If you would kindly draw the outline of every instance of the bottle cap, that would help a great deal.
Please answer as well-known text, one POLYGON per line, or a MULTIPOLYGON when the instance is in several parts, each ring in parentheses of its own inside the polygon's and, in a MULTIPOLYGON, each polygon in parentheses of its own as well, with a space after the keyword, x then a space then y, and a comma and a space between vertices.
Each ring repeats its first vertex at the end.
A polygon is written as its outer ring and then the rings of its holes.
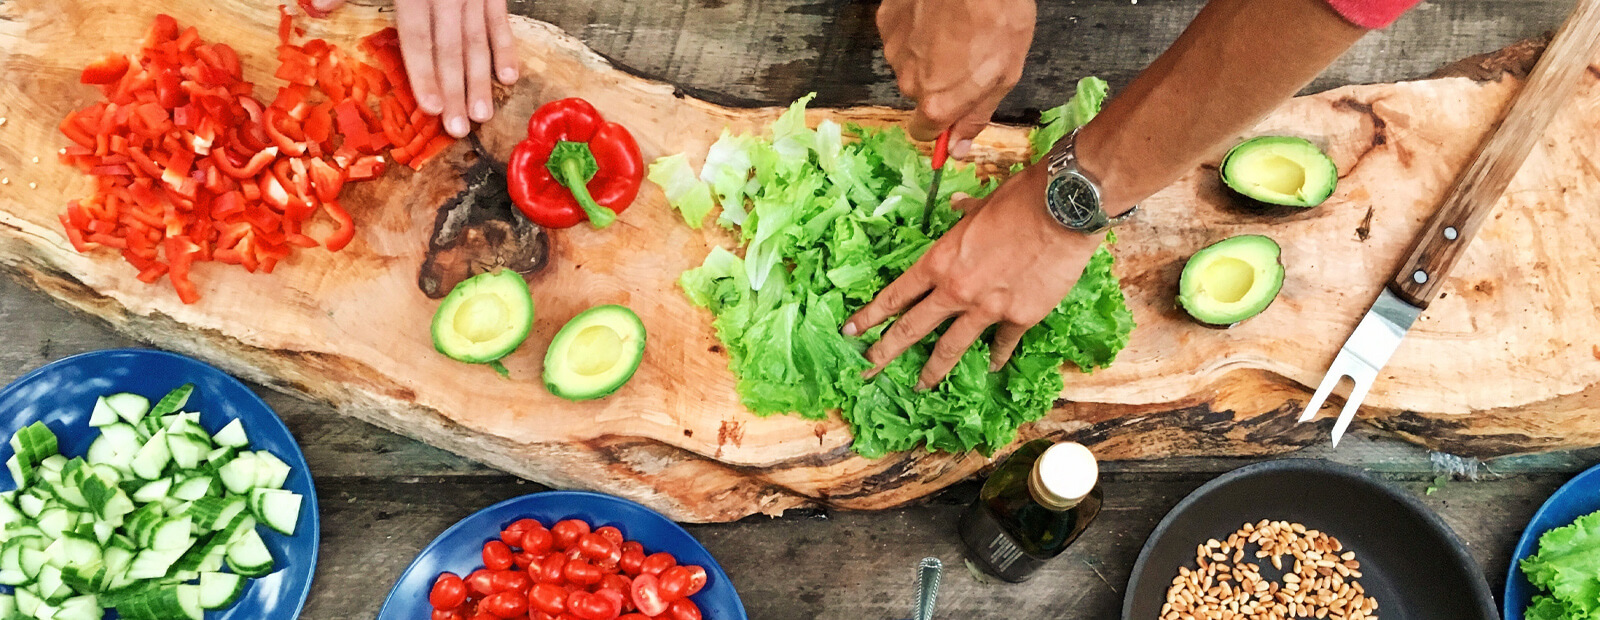
POLYGON ((1048 448, 1035 463, 1029 482, 1030 489, 1037 500, 1048 507, 1063 510, 1074 507, 1092 491, 1098 482, 1098 466, 1096 458, 1088 449, 1080 444, 1062 441, 1048 448))

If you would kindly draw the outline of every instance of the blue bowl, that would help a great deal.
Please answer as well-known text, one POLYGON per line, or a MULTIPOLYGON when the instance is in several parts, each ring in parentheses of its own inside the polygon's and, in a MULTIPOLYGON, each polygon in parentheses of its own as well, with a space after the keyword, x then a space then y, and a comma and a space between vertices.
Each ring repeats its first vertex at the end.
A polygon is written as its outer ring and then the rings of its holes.
POLYGON ((603 494, 574 491, 548 491, 506 500, 467 517, 446 530, 429 544, 399 578, 379 614, 378 620, 413 620, 426 617, 431 610, 427 598, 439 573, 448 571, 464 577, 483 566, 482 549, 485 542, 497 538, 503 528, 520 518, 534 518, 549 526, 557 521, 569 518, 582 519, 596 528, 610 524, 620 529, 626 539, 640 542, 648 554, 663 551, 673 554, 681 564, 699 565, 707 571, 708 580, 704 589, 689 598, 701 609, 704 620, 748 620, 742 602, 726 574, 705 548, 686 531, 664 516, 638 503, 603 494))
POLYGON ((1503 620, 1522 620, 1526 609, 1539 589, 1530 584, 1519 566, 1522 560, 1536 553, 1540 536, 1553 529, 1571 524, 1577 518, 1600 510, 1600 465, 1596 465, 1574 478, 1555 492, 1534 515, 1518 542, 1507 574, 1502 614, 1503 620))
MULTIPOLYGON (((0 438, 9 439, 18 429, 41 420, 57 435, 62 455, 84 456, 97 433, 87 423, 98 396, 129 391, 149 398, 152 403, 186 382, 197 386, 184 410, 201 412, 200 423, 212 434, 234 418, 242 420, 253 450, 267 450, 293 468, 284 487, 305 497, 295 536, 285 536, 264 527, 258 529, 277 563, 276 570, 264 578, 252 579, 232 608, 206 613, 211 620, 291 620, 298 617, 308 595, 316 564, 320 533, 317 500, 307 464, 295 440, 276 414, 244 384, 210 365, 182 355, 146 349, 120 349, 86 353, 59 360, 29 373, 0 391, 0 438)), ((9 475, 0 475, 0 491, 16 488, 9 475)), ((8 442, 0 445, 0 462, 14 454, 8 442)))

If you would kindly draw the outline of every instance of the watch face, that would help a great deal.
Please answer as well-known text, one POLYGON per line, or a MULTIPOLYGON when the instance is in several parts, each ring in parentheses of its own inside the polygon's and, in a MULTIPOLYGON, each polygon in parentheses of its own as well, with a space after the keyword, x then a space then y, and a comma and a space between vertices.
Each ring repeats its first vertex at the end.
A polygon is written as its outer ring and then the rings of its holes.
POLYGON ((1055 218, 1067 227, 1075 229, 1086 229, 1094 226, 1096 217, 1102 214, 1097 193, 1089 181, 1080 175, 1068 173, 1059 175, 1051 180, 1047 189, 1047 202, 1055 218))

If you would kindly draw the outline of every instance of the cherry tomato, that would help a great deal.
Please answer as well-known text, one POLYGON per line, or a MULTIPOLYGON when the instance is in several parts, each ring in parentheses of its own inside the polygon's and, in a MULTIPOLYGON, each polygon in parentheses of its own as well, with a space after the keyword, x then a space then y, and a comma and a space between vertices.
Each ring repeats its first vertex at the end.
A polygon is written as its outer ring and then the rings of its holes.
POLYGON ((691 601, 687 599, 680 599, 672 603, 668 611, 668 617, 672 620, 702 620, 702 615, 700 609, 691 601))
POLYGON ((499 540, 493 540, 486 543, 482 550, 482 558, 486 567, 492 570, 505 570, 511 568, 514 562, 514 553, 507 544, 499 540))
POLYGON ((642 613, 648 616, 657 616, 666 612, 669 606, 668 602, 662 595, 657 577, 649 574, 642 574, 633 579, 631 586, 632 601, 635 607, 642 613))
POLYGON ((553 537, 551 531, 543 528, 538 528, 525 531, 519 544, 525 553, 538 554, 546 554, 553 548, 553 537))
POLYGON ((566 607, 567 592, 559 586, 547 583, 540 583, 533 586, 528 595, 530 606, 548 614, 559 614, 565 611, 566 607))
POLYGON ((500 536, 502 541, 509 545, 514 547, 520 544, 523 533, 531 529, 543 529, 543 525, 534 519, 524 518, 514 522, 503 529, 500 536))
POLYGON ((595 596, 603 598, 608 604, 609 611, 608 616, 613 619, 620 615, 627 604, 627 595, 623 592, 610 589, 601 589, 594 592, 595 596))
POLYGON ((483 612, 478 613, 478 614, 471 616, 469 620, 498 620, 496 616, 483 612))
POLYGON ((565 562, 563 574, 567 581, 583 585, 590 585, 600 582, 605 574, 597 567, 587 562, 579 560, 565 562))
POLYGON ((589 523, 575 519, 568 519, 556 523, 550 530, 553 536, 554 548, 561 550, 566 550, 575 544, 580 537, 591 532, 589 523))
POLYGON ((608 557, 614 551, 620 551, 620 543, 613 542, 608 538, 597 533, 591 533, 578 538, 577 547, 587 559, 596 560, 608 557))
POLYGON ((541 573, 538 577, 538 581, 560 585, 564 583, 563 570, 567 560, 566 556, 561 554, 551 554, 544 559, 540 566, 541 573))
POLYGON ((659 575, 661 593, 668 601, 688 597, 698 592, 704 587, 706 580, 706 575, 703 569, 697 566, 684 566, 680 565, 668 569, 659 575))
POLYGON ((649 617, 641 613, 628 613, 620 616, 618 620, 653 620, 649 617))
POLYGON ((480 604, 480 609, 500 618, 513 618, 527 614, 528 599, 521 592, 513 591, 503 591, 487 597, 480 604))
POLYGON ((703 590, 707 583, 708 579, 708 575, 703 567, 696 565, 685 565, 689 572, 689 588, 685 593, 685 597, 692 596, 703 590))
POLYGON ((609 540, 616 545, 621 545, 624 541, 623 535, 618 528, 611 526, 603 526, 593 532, 609 540))
POLYGON ((533 580, 524 572, 513 570, 498 571, 492 576, 491 585, 496 592, 514 591, 525 592, 533 585, 533 580))
POLYGON ((640 572, 643 574, 658 575, 667 569, 677 565, 676 559, 671 554, 664 552, 659 552, 654 554, 647 556, 641 564, 640 572))
POLYGON ((625 552, 632 550, 636 550, 643 554, 644 548, 642 544, 636 541, 625 541, 618 546, 625 552))
POLYGON ((635 576, 640 574, 641 570, 641 566, 646 557, 643 551, 638 549, 625 549, 622 553, 618 565, 622 572, 630 576, 635 576))
POLYGON ((465 583, 459 576, 449 572, 444 572, 438 576, 429 596, 430 605, 436 610, 452 610, 462 605, 467 597, 467 589, 465 583))
POLYGON ((431 614, 430 620, 465 620, 465 616, 457 609, 434 609, 431 614))
POLYGON ((568 599, 568 607, 569 613, 583 620, 615 620, 621 613, 622 595, 612 590, 602 590, 594 593, 583 592, 571 594, 568 599))
POLYGON ((542 557, 535 554, 523 552, 518 552, 513 557, 513 567, 519 570, 523 570, 532 564, 536 563, 542 557))
POLYGON ((465 582, 472 592, 476 593, 480 596, 486 596, 495 593, 492 582, 495 571, 487 569, 479 569, 470 574, 466 579, 465 582))
POLYGON ((631 594, 631 581, 628 577, 617 574, 608 574, 603 578, 601 582, 597 587, 601 589, 615 590, 623 595, 623 613, 634 611, 631 594))
POLYGON ((529 620, 561 620, 558 616, 540 611, 530 611, 529 616, 529 620))

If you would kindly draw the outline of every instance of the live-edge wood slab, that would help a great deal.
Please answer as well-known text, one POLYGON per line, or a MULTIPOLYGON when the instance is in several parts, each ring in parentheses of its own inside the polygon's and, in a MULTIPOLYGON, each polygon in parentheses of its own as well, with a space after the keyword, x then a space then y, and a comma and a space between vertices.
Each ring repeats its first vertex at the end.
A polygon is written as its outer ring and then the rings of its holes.
MULTIPOLYGON (((355 244, 338 255, 304 251, 268 277, 212 264, 196 270, 205 300, 185 307, 163 286, 143 286, 114 256, 73 253, 55 224, 56 213, 89 185, 80 174, 54 161, 56 120, 96 95, 75 82, 77 69, 110 49, 129 51, 155 12, 161 9, 240 50, 263 98, 271 96, 275 11, 238 0, 144 6, 100 0, 71 4, 13 0, 0 7, 0 116, 0 168, 13 182, 0 188, 0 263, 25 282, 142 340, 200 356, 246 378, 333 404, 347 413, 535 480, 559 486, 596 488, 643 501, 681 520, 722 520, 816 503, 858 508, 886 507, 920 497, 972 474, 986 459, 912 452, 872 462, 852 456, 844 424, 751 416, 740 407, 706 313, 689 305, 673 282, 725 236, 687 230, 650 185, 613 229, 555 231, 548 266, 530 278, 540 317, 528 344, 508 361, 512 382, 433 354, 425 329, 434 306, 416 287, 417 273, 436 207, 462 188, 457 174, 474 156, 458 145, 420 175, 401 171, 351 191, 345 202, 361 225, 355 244), (550 397, 537 382, 543 349, 559 325, 583 308, 600 303, 626 303, 642 316, 652 336, 644 364, 631 384, 605 401, 576 405, 550 397)), ((1118 269, 1141 327, 1115 367, 1092 375, 1071 374, 1061 407, 1023 434, 1055 433, 1092 443, 1103 459, 1280 451, 1324 439, 1327 423, 1293 426, 1291 418, 1431 207, 1520 83, 1513 75, 1342 88, 1291 102, 1258 129, 1294 133, 1325 143, 1342 172, 1341 188, 1329 203, 1292 221, 1250 220, 1222 211, 1214 171, 1203 167, 1147 203, 1145 214, 1121 232, 1118 269), (1229 332, 1206 331, 1184 321, 1170 302, 1183 258, 1214 239, 1245 232, 1269 233, 1284 245, 1289 276, 1282 296, 1267 313, 1229 332)), ((1596 246, 1600 170, 1592 132, 1600 116, 1600 71, 1593 71, 1510 190, 1451 284, 1398 353, 1362 411, 1367 419, 1435 446, 1484 455, 1596 443, 1600 352, 1596 347, 1596 246)), ((552 26, 517 19, 525 76, 481 134, 488 151, 503 159, 536 105, 557 97, 582 96, 634 131, 647 158, 685 151, 697 162, 721 130, 759 131, 778 110, 721 108, 621 72, 552 26)), ((387 25, 387 15, 353 6, 327 21, 302 20, 308 34, 353 48, 353 38, 387 25)), ((980 160, 1004 165, 1022 156, 1023 130, 996 126, 979 141, 980 160)), ((903 113, 877 107, 812 113, 867 123, 898 123, 903 113)))

